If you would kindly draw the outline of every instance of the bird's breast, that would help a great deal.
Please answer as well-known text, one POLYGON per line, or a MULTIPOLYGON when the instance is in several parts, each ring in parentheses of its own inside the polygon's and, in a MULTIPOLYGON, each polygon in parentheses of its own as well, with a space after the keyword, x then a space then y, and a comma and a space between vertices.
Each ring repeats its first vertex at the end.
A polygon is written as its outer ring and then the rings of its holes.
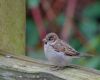
POLYGON ((52 48, 53 47, 48 44, 46 45, 44 45, 44 49, 45 53, 51 52, 55 50, 52 48))
POLYGON ((55 49, 54 51, 53 47, 48 44, 43 46, 45 47, 44 48, 45 56, 51 58, 49 57, 54 57, 56 54, 55 49))

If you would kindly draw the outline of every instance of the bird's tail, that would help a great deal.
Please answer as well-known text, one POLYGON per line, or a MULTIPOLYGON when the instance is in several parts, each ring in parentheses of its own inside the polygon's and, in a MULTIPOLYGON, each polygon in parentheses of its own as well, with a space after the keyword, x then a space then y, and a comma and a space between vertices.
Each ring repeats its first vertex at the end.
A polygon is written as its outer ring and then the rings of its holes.
POLYGON ((81 57, 86 58, 91 58, 95 55, 91 55, 87 53, 82 53, 76 52, 76 56, 72 56, 70 57, 77 58, 83 58, 81 57))
POLYGON ((86 53, 82 53, 78 56, 82 57, 91 58, 95 56, 93 55, 91 55, 86 53))

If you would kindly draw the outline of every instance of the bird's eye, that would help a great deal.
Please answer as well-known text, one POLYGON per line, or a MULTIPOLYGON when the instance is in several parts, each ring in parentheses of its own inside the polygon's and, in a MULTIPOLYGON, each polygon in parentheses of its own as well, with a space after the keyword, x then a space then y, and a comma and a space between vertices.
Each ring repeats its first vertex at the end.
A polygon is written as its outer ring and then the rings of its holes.
POLYGON ((49 41, 53 39, 51 38, 49 38, 49 41))
POLYGON ((50 41, 52 39, 49 38, 48 40, 50 41))
POLYGON ((49 41, 53 40, 53 37, 49 37, 48 41, 49 39, 49 41))

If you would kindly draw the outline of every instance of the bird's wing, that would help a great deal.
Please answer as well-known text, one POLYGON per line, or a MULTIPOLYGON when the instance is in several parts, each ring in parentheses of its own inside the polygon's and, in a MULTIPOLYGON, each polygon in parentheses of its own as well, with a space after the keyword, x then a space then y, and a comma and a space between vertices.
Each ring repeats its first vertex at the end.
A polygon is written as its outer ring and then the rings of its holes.
POLYGON ((76 50, 69 45, 63 41, 62 40, 58 40, 57 42, 56 40, 56 43, 52 45, 51 45, 55 50, 55 51, 59 52, 63 52, 65 55, 70 56, 78 56, 79 54, 76 50))

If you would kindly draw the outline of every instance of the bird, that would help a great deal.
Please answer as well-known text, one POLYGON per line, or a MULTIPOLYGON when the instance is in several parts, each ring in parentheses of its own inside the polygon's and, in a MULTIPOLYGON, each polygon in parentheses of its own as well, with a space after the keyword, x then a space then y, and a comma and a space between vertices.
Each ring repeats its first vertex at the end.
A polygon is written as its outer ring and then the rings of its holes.
POLYGON ((45 55, 48 60, 53 66, 52 67, 56 69, 54 70, 58 69, 56 70, 64 68, 66 66, 70 66, 68 65, 72 62, 73 58, 77 58, 84 57, 85 56, 85 57, 89 55, 82 55, 81 56, 80 52, 77 51, 67 43, 59 38, 57 34, 52 32, 50 33, 48 33, 43 40, 44 46, 44 51, 45 55))

